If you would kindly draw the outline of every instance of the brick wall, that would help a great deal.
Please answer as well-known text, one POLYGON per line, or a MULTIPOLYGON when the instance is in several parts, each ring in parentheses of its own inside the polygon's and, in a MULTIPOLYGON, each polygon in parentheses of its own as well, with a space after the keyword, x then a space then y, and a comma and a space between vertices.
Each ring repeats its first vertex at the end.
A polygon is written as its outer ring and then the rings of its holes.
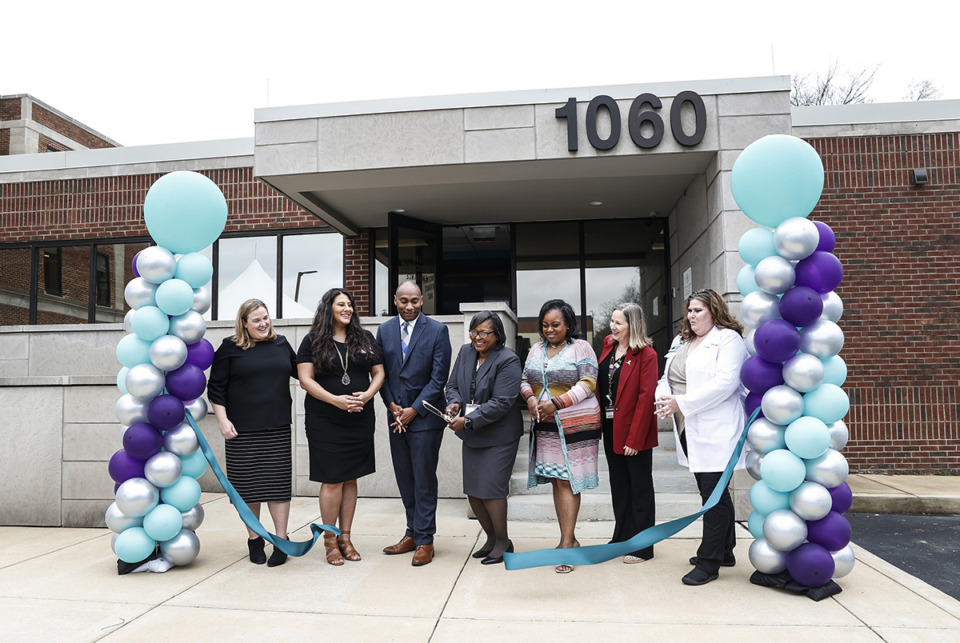
POLYGON ((359 312, 363 315, 370 315, 374 314, 370 309, 371 300, 369 266, 369 233, 365 231, 357 237, 345 238, 344 251, 344 287, 352 293, 359 312))
MULTIPOLYGON (((115 147, 114 144, 92 133, 88 130, 62 117, 34 102, 32 106, 32 120, 47 127, 72 140, 77 142, 90 149, 107 148, 115 147)), ((47 151, 44 146, 41 151, 47 151)))
POLYGON ((10 154, 10 131, 7 129, 0 129, 0 156, 6 156, 10 154))
POLYGON ((851 410, 846 420, 852 438, 845 452, 853 470, 865 472, 912 473, 960 472, 960 406, 956 389, 960 380, 960 299, 957 295, 960 265, 960 133, 909 136, 876 136, 809 140, 824 161, 826 177, 823 195, 811 218, 828 223, 837 235, 836 255, 844 263, 845 277, 837 292, 845 302, 842 326, 846 341, 841 355, 850 369, 845 388, 851 398, 851 410), (910 169, 927 168, 931 182, 924 186, 911 185, 910 169))
POLYGON ((19 120, 21 117, 21 98, 19 97, 12 98, 0 99, 0 121, 4 121, 19 120))
POLYGON ((67 146, 61 143, 41 134, 39 138, 37 153, 44 153, 52 151, 60 152, 67 151, 71 151, 73 148, 67 146))

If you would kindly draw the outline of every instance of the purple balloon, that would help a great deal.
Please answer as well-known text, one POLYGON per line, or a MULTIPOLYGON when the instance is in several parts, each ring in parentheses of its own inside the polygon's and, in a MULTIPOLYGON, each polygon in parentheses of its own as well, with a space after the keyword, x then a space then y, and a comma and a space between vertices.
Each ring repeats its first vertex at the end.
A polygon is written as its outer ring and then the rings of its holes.
POLYGON ((828 489, 832 499, 832 511, 841 514, 845 514, 852 507, 853 495, 852 490, 846 482, 843 482, 839 485, 828 489))
POLYGON ((809 256, 799 261, 795 268, 796 279, 795 286, 805 286, 811 288, 819 293, 824 294, 832 291, 841 283, 843 275, 843 268, 841 262, 830 252, 816 251, 809 256))
POLYGON ((836 236, 830 227, 824 223, 819 221, 813 221, 819 232, 819 241, 816 251, 832 252, 834 250, 836 243, 836 236))
POLYGON ((121 485, 123 483, 116 482, 114 488, 115 495, 121 485))
POLYGON ((788 554, 787 567, 790 576, 799 584, 808 587, 819 587, 829 582, 835 573, 835 562, 829 551, 820 545, 808 542, 799 546, 788 554))
POLYGON ((754 344, 757 355, 770 362, 781 363, 795 356, 801 345, 801 336, 795 325, 782 319, 773 319, 762 323, 756 330, 754 336, 754 344))
POLYGON ((202 370, 193 364, 185 364, 179 368, 166 374, 166 388, 169 393, 183 401, 191 401, 202 395, 206 387, 206 379, 202 370))
POLYGON ((824 518, 814 521, 807 521, 808 534, 806 539, 812 543, 818 544, 830 551, 837 551, 844 548, 851 541, 852 529, 846 518, 837 512, 831 511, 824 518))
POLYGON ((122 483, 129 479, 139 477, 144 477, 145 460, 135 458, 121 448, 111 456, 108 466, 108 471, 111 478, 117 483, 122 483))
POLYGON ((818 292, 811 288, 803 286, 796 286, 781 296, 780 305, 780 311, 782 318, 797 327, 806 326, 814 322, 821 316, 823 309, 823 302, 818 292))
POLYGON ((186 363, 196 366, 201 370, 204 371, 212 365, 216 351, 208 340, 202 338, 197 342, 187 346, 187 356, 186 363))
POLYGON ((774 363, 757 356, 750 356, 742 364, 740 375, 742 383, 752 392, 761 394, 773 387, 784 383, 782 375, 782 364, 774 363))
MULTIPOLYGON (((744 401, 745 412, 749 417, 756 409, 760 408, 763 395, 763 393, 751 391, 747 395, 744 401)), ((757 417, 763 417, 762 411, 757 417)))
POLYGON ((136 423, 129 426, 123 435, 122 441, 124 450, 134 458, 146 460, 160 451, 163 445, 163 435, 148 423, 136 423))
POLYGON ((175 395, 163 394, 154 398, 149 404, 147 410, 147 416, 150 424, 157 429, 164 431, 169 430, 184 420, 185 416, 185 411, 183 403, 175 395))
POLYGON ((132 262, 132 271, 135 277, 141 277, 137 268, 137 260, 139 256, 142 251, 138 251, 134 256, 132 262))

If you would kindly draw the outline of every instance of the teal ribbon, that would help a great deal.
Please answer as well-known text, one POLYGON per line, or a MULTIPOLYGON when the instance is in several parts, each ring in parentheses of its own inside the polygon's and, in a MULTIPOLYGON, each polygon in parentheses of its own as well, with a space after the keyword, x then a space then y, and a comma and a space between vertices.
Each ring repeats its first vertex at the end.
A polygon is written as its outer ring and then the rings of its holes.
POLYGON ((747 429, 759 414, 760 409, 756 409, 747 421, 736 446, 717 485, 707 501, 698 512, 651 527, 640 532, 627 541, 607 544, 561 549, 544 549, 520 553, 503 553, 504 565, 507 570, 516 570, 542 566, 571 565, 588 565, 602 563, 647 547, 673 536, 694 522, 701 516, 716 505, 728 485, 743 448, 747 433, 747 429))
POLYGON ((246 526, 282 552, 290 556, 303 556, 313 547, 319 537, 326 531, 339 535, 340 531, 336 526, 311 523, 312 539, 307 541, 293 542, 279 537, 267 531, 250 509, 227 478, 216 459, 208 443, 188 410, 184 415, 197 436, 200 447, 208 463, 236 509, 240 517, 246 526))

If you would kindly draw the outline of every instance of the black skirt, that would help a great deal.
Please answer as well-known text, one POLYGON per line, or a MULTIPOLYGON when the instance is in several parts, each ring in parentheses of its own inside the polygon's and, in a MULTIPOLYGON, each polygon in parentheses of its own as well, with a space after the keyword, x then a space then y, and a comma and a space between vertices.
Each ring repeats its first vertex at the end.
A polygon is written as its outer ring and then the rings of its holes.
POLYGON ((510 478, 514 468, 519 442, 519 436, 516 441, 505 444, 479 448, 474 448, 463 444, 462 451, 463 479, 463 490, 466 495, 481 499, 495 499, 506 498, 509 493, 510 478))
POLYGON ((227 478, 247 504, 266 502, 287 502, 291 501, 292 462, 290 425, 261 431, 247 432, 239 432, 237 436, 225 442, 227 478))

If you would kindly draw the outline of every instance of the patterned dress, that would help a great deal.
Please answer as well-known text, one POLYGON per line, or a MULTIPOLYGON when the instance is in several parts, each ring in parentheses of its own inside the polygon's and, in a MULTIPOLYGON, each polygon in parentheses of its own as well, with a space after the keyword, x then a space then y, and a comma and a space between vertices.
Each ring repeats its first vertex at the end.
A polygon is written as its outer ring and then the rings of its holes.
POLYGON ((521 393, 525 401, 534 396, 538 399, 552 399, 558 413, 540 419, 531 432, 530 459, 528 477, 528 489, 555 479, 568 480, 574 493, 598 487, 598 445, 602 427, 600 407, 595 396, 598 368, 596 356, 590 344, 583 340, 578 339, 566 345, 554 358, 547 359, 545 341, 531 347, 523 373, 521 393))

